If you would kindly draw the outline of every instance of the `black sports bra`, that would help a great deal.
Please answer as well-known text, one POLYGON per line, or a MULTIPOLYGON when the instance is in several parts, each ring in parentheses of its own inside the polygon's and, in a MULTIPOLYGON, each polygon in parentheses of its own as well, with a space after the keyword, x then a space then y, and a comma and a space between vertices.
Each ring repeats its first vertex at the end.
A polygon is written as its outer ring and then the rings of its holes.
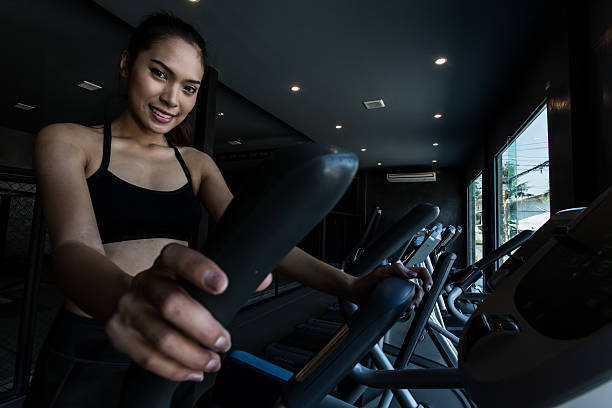
POLYGON ((91 199, 101 238, 103 244, 137 239, 158 238, 168 238, 187 241, 191 247, 193 237, 198 229, 201 213, 200 203, 193 190, 189 171, 178 149, 174 146, 175 155, 187 177, 187 183, 177 190, 169 191, 152 190, 131 184, 116 176, 108 170, 110 159, 112 137, 110 123, 104 126, 103 154, 100 168, 87 179, 91 199))

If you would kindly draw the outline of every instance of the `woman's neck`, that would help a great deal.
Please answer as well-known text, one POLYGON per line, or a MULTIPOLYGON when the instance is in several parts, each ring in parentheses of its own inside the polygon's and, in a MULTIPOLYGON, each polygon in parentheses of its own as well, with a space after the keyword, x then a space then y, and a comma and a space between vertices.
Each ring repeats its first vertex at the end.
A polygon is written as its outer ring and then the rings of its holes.
POLYGON ((128 109, 125 109, 118 118, 112 122, 112 133, 117 136, 131 139, 139 145, 146 147, 153 145, 164 146, 168 146, 168 144, 164 134, 151 132, 135 119, 128 109))

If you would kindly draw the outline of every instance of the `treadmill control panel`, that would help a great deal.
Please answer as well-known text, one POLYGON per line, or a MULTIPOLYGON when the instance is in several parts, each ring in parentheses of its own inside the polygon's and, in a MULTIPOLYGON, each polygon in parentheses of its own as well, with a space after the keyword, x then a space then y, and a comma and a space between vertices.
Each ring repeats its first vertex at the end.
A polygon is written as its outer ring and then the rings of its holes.
POLYGON ((612 236, 608 236, 598 248, 590 248, 574 239, 569 234, 557 239, 558 244, 522 279, 517 288, 514 299, 517 309, 529 324, 545 336, 556 339, 574 339, 586 336, 597 330, 612 320, 612 236))

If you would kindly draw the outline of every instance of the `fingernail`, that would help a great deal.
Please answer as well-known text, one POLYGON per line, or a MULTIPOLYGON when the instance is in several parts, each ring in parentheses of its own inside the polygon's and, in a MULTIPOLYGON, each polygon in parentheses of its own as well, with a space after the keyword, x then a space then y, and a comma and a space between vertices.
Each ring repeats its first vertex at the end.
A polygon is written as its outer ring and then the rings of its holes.
POLYGON ((225 287, 227 282, 224 278, 214 271, 209 270, 204 273, 204 284, 211 289, 217 292, 222 291, 225 287))
POLYGON ((431 285, 427 285, 426 287, 426 291, 429 292, 431 289, 431 285))
POLYGON ((413 304, 410 306, 410 310, 414 310, 416 306, 417 305, 413 304))
POLYGON ((408 269, 407 271, 412 277, 416 277, 417 275, 417 273, 413 271, 408 269))
POLYGON ((213 372, 218 371, 219 367, 219 362, 216 360, 214 359, 210 361, 209 362, 206 366, 205 371, 209 372, 213 372))
POLYGON ((203 374, 201 373, 192 373, 187 376, 186 381, 201 382, 203 381, 203 374))
POLYGON ((217 340, 214 345, 214 348, 222 352, 228 351, 230 347, 230 343, 228 339, 222 336, 220 336, 217 340))

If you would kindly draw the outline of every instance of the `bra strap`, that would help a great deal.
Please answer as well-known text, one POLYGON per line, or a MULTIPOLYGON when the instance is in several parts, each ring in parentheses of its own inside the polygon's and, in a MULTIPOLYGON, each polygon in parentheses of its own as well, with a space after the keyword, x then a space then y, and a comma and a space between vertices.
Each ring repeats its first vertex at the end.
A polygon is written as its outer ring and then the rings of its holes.
POLYGON ((103 154, 102 159, 101 168, 107 170, 110 161, 111 145, 112 136, 111 133, 111 125, 108 121, 104 125, 103 150, 103 154))
POLYGON ((189 170, 180 153, 177 147, 173 145, 172 146, 174 149, 176 157, 184 171, 190 184, 191 184, 191 176, 189 170))

